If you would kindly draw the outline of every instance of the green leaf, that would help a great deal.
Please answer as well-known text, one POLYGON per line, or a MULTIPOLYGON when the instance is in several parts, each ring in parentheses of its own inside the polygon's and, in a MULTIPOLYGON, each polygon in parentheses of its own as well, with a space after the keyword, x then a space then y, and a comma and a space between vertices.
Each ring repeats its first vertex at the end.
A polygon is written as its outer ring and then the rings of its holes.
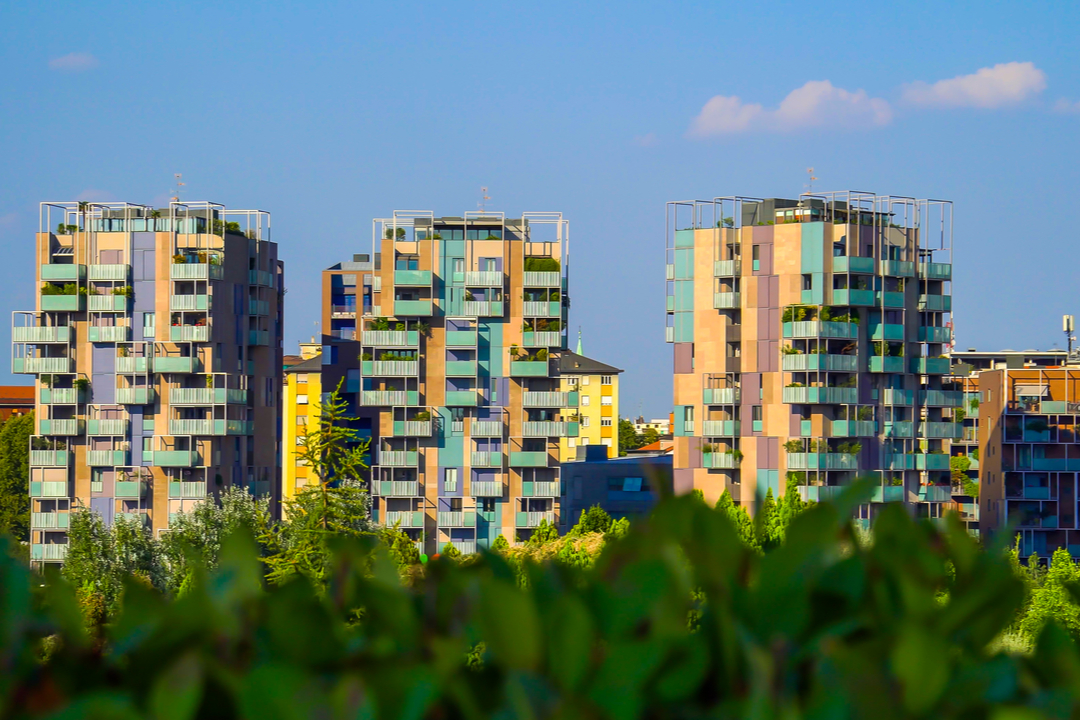
POLYGON ((949 681, 949 648, 944 639, 918 626, 909 625, 899 630, 899 636, 891 657, 893 671, 901 682, 904 705, 911 713, 920 714, 928 711, 940 697, 949 681))
POLYGON ((195 716, 202 696, 202 670, 198 657, 193 653, 187 653, 161 674, 154 683, 149 700, 149 708, 152 716, 158 720, 189 720, 195 716))
POLYGON ((538 666, 541 656, 540 623, 536 608, 530 595, 503 581, 489 579, 482 583, 478 605, 479 623, 491 653, 510 668, 532 670, 538 666))

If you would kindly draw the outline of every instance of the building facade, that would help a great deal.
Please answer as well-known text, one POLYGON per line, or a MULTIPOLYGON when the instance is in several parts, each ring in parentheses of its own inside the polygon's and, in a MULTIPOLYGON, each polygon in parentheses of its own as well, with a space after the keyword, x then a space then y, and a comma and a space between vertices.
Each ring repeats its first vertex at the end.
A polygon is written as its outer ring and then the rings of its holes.
POLYGON ((633 427, 636 434, 642 434, 647 430, 654 430, 661 436, 667 436, 671 434, 671 418, 654 418, 647 421, 641 416, 633 423, 633 427))
POLYGON ((37 434, 31 438, 31 559, 37 563, 64 559, 69 511, 78 504, 95 510, 110 524, 118 514, 144 521, 156 534, 168 529, 170 517, 223 488, 239 486, 277 502, 280 482, 282 288, 284 267, 270 238, 270 215, 261 211, 234 211, 214 203, 174 203, 163 209, 125 203, 42 203, 40 232, 36 235, 36 309, 13 314, 13 372, 35 375, 37 434))
POLYGON ((639 454, 631 457, 613 458, 593 445, 581 449, 576 460, 562 464, 562 479, 563 493, 561 499, 563 513, 560 519, 560 531, 566 533, 577 523, 582 512, 598 504, 614 518, 638 519, 648 514, 663 493, 670 493, 672 488, 672 456, 668 454, 639 454))
POLYGON ((35 388, 31 386, 0 386, 0 422, 5 421, 13 417, 18 417, 32 413, 35 408, 35 388))
POLYGON ((307 345, 301 347, 301 361, 287 366, 284 371, 282 448, 283 452, 282 485, 282 500, 290 500, 312 480, 307 466, 297 455, 298 444, 310 425, 317 424, 319 417, 319 402, 322 396, 322 380, 323 366, 320 347, 307 345))
POLYGON ((913 503, 921 514, 938 516, 952 500, 949 484, 949 443, 962 431, 951 415, 962 397, 943 388, 951 339, 951 203, 843 191, 789 199, 726 198, 668 204, 666 339, 674 345, 674 480, 677 493, 700 488, 711 503, 727 488, 738 501, 752 509, 769 488, 777 495, 793 484, 811 501, 830 497, 857 476, 872 474, 880 480, 872 502, 858 511, 868 521, 880 501, 913 503))
POLYGON ((609 458, 619 457, 618 431, 619 405, 619 375, 623 370, 570 351, 563 351, 559 359, 562 392, 569 398, 576 398, 577 413, 572 415, 580 425, 578 437, 563 437, 560 441, 560 461, 564 463, 575 460, 578 456, 577 448, 581 446, 600 445, 605 447, 609 458))
POLYGON ((370 433, 372 452, 371 483, 376 520, 400 526, 426 553, 438 553, 449 541, 465 553, 488 545, 501 534, 511 542, 527 538, 541 521, 557 522, 559 515, 561 439, 580 435, 576 392, 563 391, 559 359, 566 346, 568 223, 559 213, 533 213, 510 219, 499 213, 467 213, 460 217, 437 217, 431 212, 396 212, 392 217, 373 221, 373 251, 324 271, 324 393, 340 384, 364 432, 370 433))

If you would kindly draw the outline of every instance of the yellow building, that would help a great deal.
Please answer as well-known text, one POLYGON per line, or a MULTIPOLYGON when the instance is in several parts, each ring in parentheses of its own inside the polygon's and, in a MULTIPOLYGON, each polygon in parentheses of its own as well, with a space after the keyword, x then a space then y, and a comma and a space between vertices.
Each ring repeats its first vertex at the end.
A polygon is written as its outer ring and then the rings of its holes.
POLYGON ((563 437, 560 442, 560 462, 576 461, 579 446, 590 445, 607 445, 609 458, 619 457, 618 441, 619 395, 618 385, 621 369, 602 363, 577 353, 564 350, 560 358, 561 391, 567 394, 568 403, 576 408, 579 426, 578 437, 563 437))
POLYGON ((285 368, 285 383, 283 397, 283 500, 292 499, 308 482, 308 470, 296 456, 298 438, 302 437, 309 422, 316 418, 318 403, 322 393, 322 384, 321 380, 322 362, 319 345, 301 344, 302 361, 285 368))

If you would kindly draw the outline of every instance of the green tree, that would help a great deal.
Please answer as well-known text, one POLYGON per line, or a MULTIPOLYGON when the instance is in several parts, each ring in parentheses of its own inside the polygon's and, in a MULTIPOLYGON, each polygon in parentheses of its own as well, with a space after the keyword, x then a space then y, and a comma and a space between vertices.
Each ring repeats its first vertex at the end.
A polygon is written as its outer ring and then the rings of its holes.
POLYGON ((568 534, 575 537, 591 533, 605 533, 610 530, 612 523, 612 518, 601 506, 595 504, 587 510, 582 510, 580 518, 577 524, 572 527, 568 534))
POLYGON ((950 458, 951 481, 953 486, 961 489, 967 495, 977 498, 979 493, 979 487, 978 483, 969 477, 967 473, 971 466, 971 459, 965 455, 957 455, 950 458))
POLYGON ((619 449, 620 455, 626 455, 628 450, 636 449, 641 446, 641 439, 635 431, 632 423, 627 418, 620 418, 618 423, 619 441, 619 449))
POLYGON ((643 433, 640 434, 640 443, 639 447, 650 445, 660 440, 661 436, 658 430, 654 428, 646 428, 643 433))
POLYGON ((389 549, 391 554, 401 569, 420 564, 420 553, 414 541, 407 534, 396 527, 385 529, 382 534, 382 540, 389 549))
POLYGON ((449 541, 443 545, 440 556, 453 560, 459 559, 461 556, 460 550, 454 545, 452 541, 449 541))
POLYGON ((1078 573, 1076 566, 1067 550, 1059 549, 1054 552, 1042 587, 1035 589, 1031 597, 1031 602, 1026 616, 1021 623, 1021 632, 1029 638, 1035 639, 1048 621, 1054 621, 1068 632, 1074 640, 1080 640, 1080 609, 1068 587, 1077 581, 1078 573))
POLYGON ((790 481, 785 490, 779 510, 778 526, 779 532, 779 541, 783 542, 787 529, 793 520, 809 506, 808 502, 803 501, 799 492, 798 485, 794 482, 790 481))
POLYGON ((754 527, 757 544, 763 551, 767 552, 779 546, 782 541, 782 533, 780 525, 780 513, 770 487, 755 517, 754 527))
POLYGON ((735 528, 737 535, 745 547, 755 550, 760 550, 760 545, 757 538, 754 525, 745 507, 735 505, 734 501, 728 489, 725 488, 715 507, 729 519, 735 528))
POLYGON ((509 541, 501 534, 499 534, 492 543, 490 549, 495 552, 503 553, 510 549, 509 541))
POLYGON ((29 542, 29 528, 30 512, 28 455, 30 438, 34 431, 34 418, 33 413, 19 417, 13 417, 4 423, 0 432, 0 535, 9 535, 24 542, 29 542))
POLYGON ((629 533, 630 527, 630 521, 628 518, 624 517, 613 521, 609 530, 606 535, 606 538, 617 539, 625 537, 629 533))
POLYGON ((558 538, 559 536, 557 527, 554 523, 550 524, 545 520, 541 520, 527 541, 527 544, 531 546, 541 546, 558 538))

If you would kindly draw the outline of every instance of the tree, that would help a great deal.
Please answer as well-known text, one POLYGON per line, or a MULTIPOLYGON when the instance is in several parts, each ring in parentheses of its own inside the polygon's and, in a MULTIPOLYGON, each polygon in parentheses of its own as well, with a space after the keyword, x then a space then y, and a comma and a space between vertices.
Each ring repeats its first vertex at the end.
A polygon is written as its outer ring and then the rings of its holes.
POLYGON ((461 556, 461 551, 454 545, 452 541, 449 541, 444 544, 440 554, 441 556, 451 560, 458 560, 461 556))
POLYGON ((606 538, 617 539, 625 537, 629 533, 630 527, 630 520, 625 517, 612 521, 611 527, 606 534, 606 538))
POLYGON ((628 450, 636 449, 641 446, 640 439, 635 430, 632 423, 628 419, 620 418, 618 426, 619 432, 619 447, 620 455, 626 455, 628 450))
POLYGON ((404 532, 395 527, 384 529, 382 540, 388 546, 391 555, 401 568, 412 566, 420 563, 420 553, 414 541, 404 532))
POLYGON ((1074 640, 1080 640, 1080 609, 1067 587, 1077 581, 1078 571, 1068 551, 1059 548, 1053 554, 1043 586, 1032 593, 1031 603, 1026 616, 1021 623, 1021 630, 1023 634, 1032 639, 1036 638, 1044 625, 1050 620, 1054 621, 1068 632, 1074 640))
POLYGON ((254 537, 262 537, 268 532, 271 521, 268 500, 255 498, 243 488, 233 486, 224 490, 216 497, 208 497, 194 505, 193 509, 170 517, 169 532, 162 536, 160 543, 164 564, 168 571, 167 588, 177 592, 192 572, 191 560, 211 570, 218 566, 222 546, 226 537, 243 528, 254 537))
POLYGON ((33 413, 19 417, 13 417, 4 423, 0 432, 0 535, 9 535, 24 542, 29 542, 30 501, 29 492, 29 447, 30 437, 34 431, 34 418, 33 413))
POLYGON ((755 550, 761 550, 755 531, 754 524, 744 506, 736 506, 728 489, 726 489, 717 502, 716 509, 722 511, 731 521, 739 538, 746 547, 755 550))
POLYGON ((570 536, 579 536, 591 533, 605 533, 610 530, 612 523, 612 518, 604 509, 595 503, 588 511, 582 510, 580 518, 578 522, 569 532, 570 536))
POLYGON ((756 515, 754 525, 757 544, 765 552, 769 551, 780 545, 781 539, 779 512, 771 488, 769 488, 763 502, 756 515))
POLYGON ((650 445, 660 440, 661 436, 658 430, 654 428, 647 428, 639 435, 640 443, 639 447, 650 445))
POLYGON ((779 510, 779 521, 778 525, 779 533, 779 542, 783 542, 788 527, 795 517, 805 510, 810 504, 802 500, 797 484, 789 479, 779 510))
POLYGON ((502 553, 507 551, 510 547, 509 543, 505 537, 500 533, 491 544, 491 551, 502 553))
POLYGON ((979 487, 978 483, 970 478, 967 473, 971 466, 971 459, 965 455, 957 455, 950 458, 951 481, 953 486, 962 490, 965 494, 978 499, 979 487))
POLYGON ((531 546, 541 546, 558 538, 558 528, 554 523, 550 524, 545 520, 541 521, 527 541, 527 544, 531 546))

